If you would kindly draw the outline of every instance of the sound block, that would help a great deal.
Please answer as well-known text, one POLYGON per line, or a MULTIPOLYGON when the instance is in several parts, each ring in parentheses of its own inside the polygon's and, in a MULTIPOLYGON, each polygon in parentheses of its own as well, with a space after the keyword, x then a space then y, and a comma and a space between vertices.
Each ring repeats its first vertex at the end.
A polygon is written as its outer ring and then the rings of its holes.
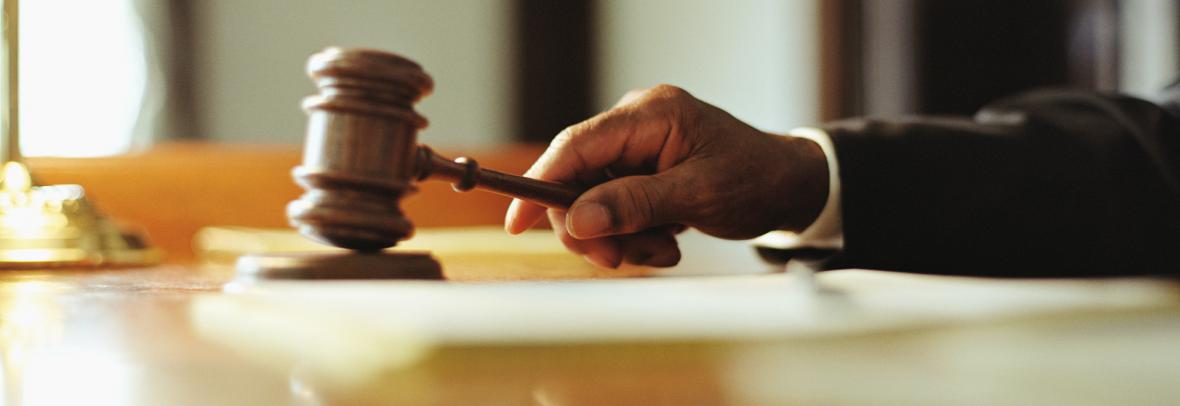
POLYGON ((238 281, 267 280, 321 280, 414 279, 437 280, 444 279, 440 264, 428 253, 396 252, 382 252, 370 253, 348 252, 318 253, 285 253, 251 254, 240 257, 236 263, 236 276, 238 281))

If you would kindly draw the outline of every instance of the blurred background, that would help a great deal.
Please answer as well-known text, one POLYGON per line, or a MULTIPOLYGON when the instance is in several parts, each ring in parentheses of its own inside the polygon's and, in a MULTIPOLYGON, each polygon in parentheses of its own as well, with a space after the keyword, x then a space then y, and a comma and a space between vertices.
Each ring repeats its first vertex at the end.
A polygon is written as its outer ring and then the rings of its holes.
MULTIPOLYGON (((432 122, 419 139, 450 156, 472 155, 485 166, 516 174, 526 170, 557 132, 611 106, 626 91, 669 82, 764 130, 776 132, 844 117, 914 114, 970 114, 989 101, 1034 87, 1059 86, 1122 92, 1147 97, 1175 79, 1178 73, 1180 0, 644 0, 342 0, 329 2, 314 0, 30 0, 21 4, 21 145, 40 183, 78 183, 111 217, 143 227, 172 260, 186 261, 207 251, 194 236, 207 227, 225 225, 288 229, 284 206, 303 192, 290 179, 290 169, 299 163, 306 118, 299 107, 302 98, 315 92, 303 69, 308 56, 330 45, 395 50, 421 63, 436 80, 436 91, 417 107, 432 122)), ((499 227, 508 199, 481 191, 457 196, 445 183, 427 182, 401 206, 418 227, 499 227)), ((731 261, 715 241, 700 255, 731 261)), ((730 244, 734 252, 750 255, 749 245, 730 244)))
POLYGON ((563 128, 608 107, 626 90, 666 83, 677 84, 760 128, 774 132, 845 116, 922 113, 967 114, 997 97, 1037 86, 1072 86, 1147 95, 1170 82, 1178 71, 1180 8, 1175 0, 887 0, 660 0, 638 1, 610 0, 339 0, 201 0, 36 0, 22 4, 22 79, 24 152, 29 155, 94 156, 116 154, 170 140, 298 144, 306 124, 298 102, 314 90, 302 71, 307 56, 329 45, 372 47, 396 51, 422 63, 437 80, 437 90, 419 108, 433 123, 420 139, 434 146, 476 148, 515 142, 545 142, 563 128))

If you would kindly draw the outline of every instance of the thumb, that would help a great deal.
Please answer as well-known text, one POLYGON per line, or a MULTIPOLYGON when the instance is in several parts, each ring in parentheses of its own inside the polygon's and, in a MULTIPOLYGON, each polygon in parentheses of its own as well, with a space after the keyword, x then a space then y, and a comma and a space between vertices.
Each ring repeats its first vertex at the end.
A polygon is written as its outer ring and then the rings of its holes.
POLYGON ((598 185, 583 193, 574 203, 569 210, 566 223, 568 233, 579 240, 611 235, 634 233, 657 226, 680 221, 684 214, 684 202, 679 191, 683 189, 683 183, 673 170, 653 175, 629 176, 616 179, 598 185))

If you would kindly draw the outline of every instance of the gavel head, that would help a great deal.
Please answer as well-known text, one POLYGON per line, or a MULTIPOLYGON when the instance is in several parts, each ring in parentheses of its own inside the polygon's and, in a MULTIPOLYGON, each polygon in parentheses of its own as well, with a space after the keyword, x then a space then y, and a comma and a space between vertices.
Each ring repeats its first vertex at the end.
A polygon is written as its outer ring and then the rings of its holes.
POLYGON ((287 214, 290 221, 303 235, 338 247, 367 251, 390 247, 413 234, 413 225, 404 215, 399 206, 401 198, 417 190, 413 185, 418 151, 416 135, 428 122, 413 110, 413 104, 433 89, 432 79, 414 62, 395 54, 372 50, 329 48, 309 58, 307 70, 319 93, 305 98, 303 106, 308 115, 308 127, 302 164, 293 170, 294 179, 307 192, 287 206, 287 214))

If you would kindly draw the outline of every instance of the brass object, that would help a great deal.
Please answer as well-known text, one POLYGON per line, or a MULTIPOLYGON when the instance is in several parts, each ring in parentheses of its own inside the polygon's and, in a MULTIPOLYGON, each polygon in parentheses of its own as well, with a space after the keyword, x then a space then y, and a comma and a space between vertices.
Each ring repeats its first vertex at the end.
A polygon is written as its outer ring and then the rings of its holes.
POLYGON ((3 72, 0 77, 4 106, 0 111, 3 121, 0 131, 0 156, 3 160, 2 182, 0 186, 0 268, 72 267, 83 266, 139 266, 157 263, 161 256, 160 252, 150 247, 145 237, 133 232, 122 230, 86 201, 83 188, 78 185, 35 186, 27 167, 23 164, 19 149, 19 83, 18 60, 19 33, 17 0, 1 0, 3 4, 3 72))
POLYGON ((0 108, 0 119, 4 120, 0 128, 0 157, 5 162, 17 162, 21 160, 19 149, 18 133, 19 129, 19 30, 18 20, 19 10, 17 0, 0 0, 2 4, 2 16, 3 32, 2 53, 5 61, 0 67, 4 71, 0 75, 0 89, 3 93, 4 108, 0 108))

